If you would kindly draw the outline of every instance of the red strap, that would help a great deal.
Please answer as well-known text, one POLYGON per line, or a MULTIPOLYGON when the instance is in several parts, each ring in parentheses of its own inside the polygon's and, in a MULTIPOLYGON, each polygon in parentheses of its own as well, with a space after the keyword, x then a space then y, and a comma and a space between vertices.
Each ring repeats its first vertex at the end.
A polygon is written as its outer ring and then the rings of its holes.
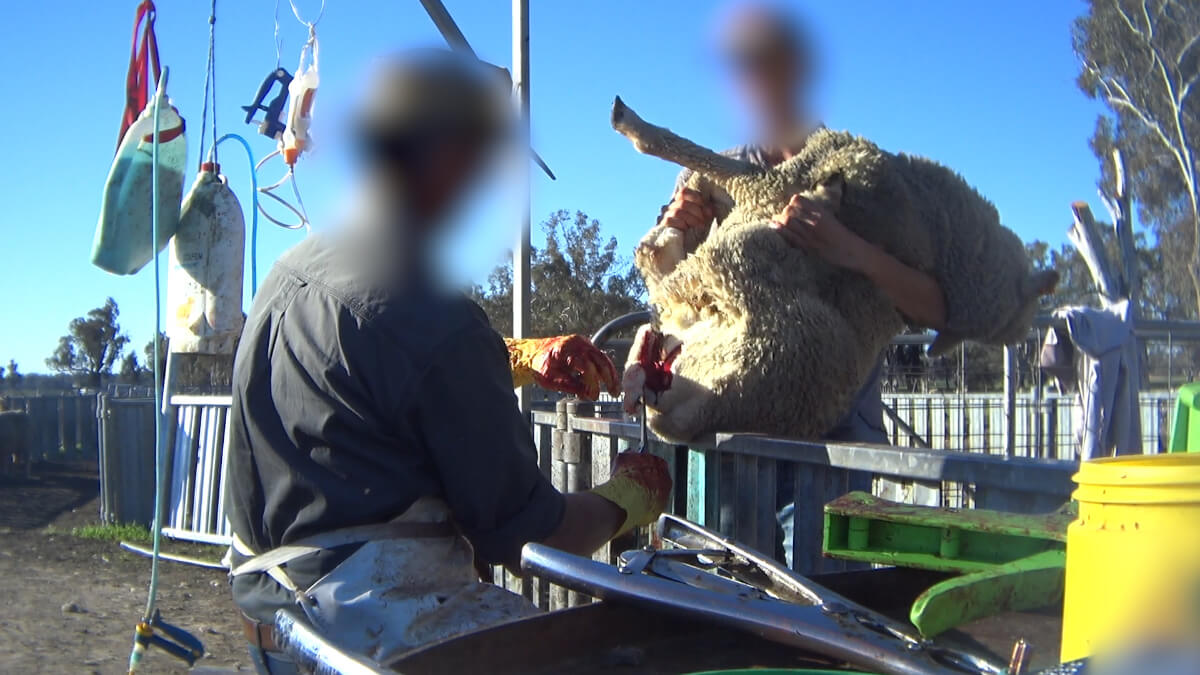
POLYGON ((118 146, 129 128, 147 104, 150 96, 161 74, 156 36, 154 30, 154 24, 156 17, 156 9, 152 0, 143 0, 137 9, 131 44, 131 57, 126 79, 126 103, 122 118, 118 142, 118 146), (149 77, 147 71, 148 65, 153 74, 153 81, 149 77), (141 41, 139 51, 139 32, 141 41))

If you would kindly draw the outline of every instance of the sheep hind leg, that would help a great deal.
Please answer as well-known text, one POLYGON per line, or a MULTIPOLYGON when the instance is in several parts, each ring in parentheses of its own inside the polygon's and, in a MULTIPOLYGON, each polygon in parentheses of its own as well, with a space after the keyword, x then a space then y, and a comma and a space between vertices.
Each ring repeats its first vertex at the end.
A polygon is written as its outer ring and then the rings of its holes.
POLYGON ((762 170, 752 163, 723 155, 701 146, 666 129, 649 123, 642 119, 617 96, 613 104, 611 116, 611 126, 631 141, 639 152, 670 161, 714 179, 719 183, 734 177, 761 174, 762 170))

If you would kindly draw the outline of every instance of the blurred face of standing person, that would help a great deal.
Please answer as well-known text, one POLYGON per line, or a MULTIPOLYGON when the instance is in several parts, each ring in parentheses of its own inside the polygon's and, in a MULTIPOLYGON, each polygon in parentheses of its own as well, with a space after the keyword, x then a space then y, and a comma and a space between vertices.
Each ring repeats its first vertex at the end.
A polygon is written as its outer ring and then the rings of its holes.
POLYGON ((765 4, 745 3, 735 7, 728 13, 720 34, 721 53, 733 70, 737 87, 746 98, 766 145, 787 144, 810 125, 809 97, 813 66, 809 42, 800 24, 785 12, 765 4))
POLYGON ((508 137, 511 126, 511 111, 507 98, 509 84, 501 70, 445 50, 414 50, 384 62, 371 79, 355 130, 369 201, 382 217, 399 220, 413 234, 429 234, 441 227, 457 205, 464 199, 492 155, 508 137))

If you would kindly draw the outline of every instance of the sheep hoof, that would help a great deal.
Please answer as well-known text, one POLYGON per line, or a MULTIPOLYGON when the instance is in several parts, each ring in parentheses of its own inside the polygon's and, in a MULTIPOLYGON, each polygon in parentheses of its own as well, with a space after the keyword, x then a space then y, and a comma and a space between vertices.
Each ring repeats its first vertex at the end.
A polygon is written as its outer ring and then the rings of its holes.
POLYGON ((642 400, 646 378, 645 368, 638 364, 632 364, 624 372, 621 385, 622 391, 622 405, 624 412, 631 415, 638 412, 638 404, 642 400))

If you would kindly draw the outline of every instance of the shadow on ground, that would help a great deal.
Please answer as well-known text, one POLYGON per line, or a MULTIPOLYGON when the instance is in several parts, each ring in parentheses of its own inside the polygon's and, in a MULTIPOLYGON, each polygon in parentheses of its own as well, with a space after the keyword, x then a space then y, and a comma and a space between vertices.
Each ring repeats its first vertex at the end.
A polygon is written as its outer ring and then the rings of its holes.
POLYGON ((28 530, 44 528, 62 514, 78 508, 96 499, 99 489, 99 483, 94 463, 79 462, 75 463, 41 463, 32 468, 33 478, 0 476, 0 530, 28 530))

